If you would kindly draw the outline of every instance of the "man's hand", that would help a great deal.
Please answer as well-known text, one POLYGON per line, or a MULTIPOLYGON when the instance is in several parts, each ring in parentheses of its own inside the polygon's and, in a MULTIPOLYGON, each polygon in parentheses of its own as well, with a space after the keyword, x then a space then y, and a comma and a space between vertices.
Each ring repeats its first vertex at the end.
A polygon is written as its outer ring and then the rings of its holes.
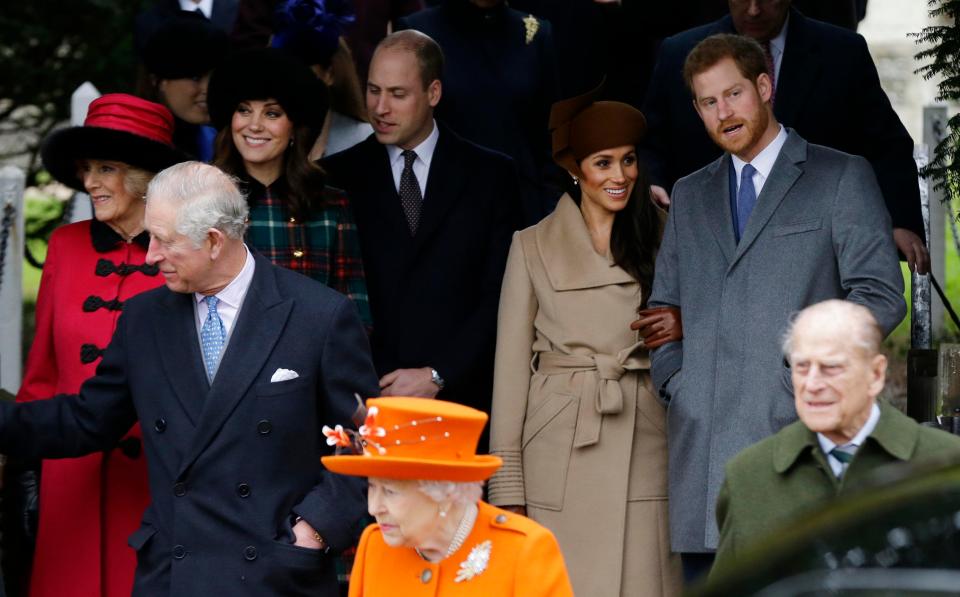
POLYGON ((639 331, 647 348, 651 350, 669 342, 680 341, 683 337, 682 323, 680 309, 676 307, 656 307, 638 311, 639 318, 630 324, 630 330, 639 331))
POLYGON ((671 201, 669 195, 664 187, 656 185, 650 185, 650 193, 651 199, 656 206, 665 210, 669 209, 671 201))
POLYGON ((427 367, 412 369, 397 369, 383 376, 379 381, 382 396, 395 396, 414 397, 435 398, 440 389, 432 380, 431 368, 427 367))
POLYGON ((295 536, 295 540, 294 545, 306 548, 319 550, 327 548, 325 542, 316 530, 304 519, 301 519, 295 523, 292 529, 295 536))
POLYGON ((928 274, 930 267, 930 261, 929 254, 920 237, 908 229, 902 228, 893 228, 893 236, 896 247, 904 256, 911 271, 920 274, 928 274))

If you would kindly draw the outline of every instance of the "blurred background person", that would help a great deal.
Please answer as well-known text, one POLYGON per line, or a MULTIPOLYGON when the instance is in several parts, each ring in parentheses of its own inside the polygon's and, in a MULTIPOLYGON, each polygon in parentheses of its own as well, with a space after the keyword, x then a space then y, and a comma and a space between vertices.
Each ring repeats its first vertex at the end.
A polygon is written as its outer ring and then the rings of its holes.
POLYGON ((210 107, 212 120, 218 131, 215 164, 242 181, 250 208, 246 242, 274 263, 313 278, 351 298, 356 305, 365 324, 371 326, 371 317, 356 227, 344 192, 326 185, 324 171, 307 158, 328 111, 326 88, 307 67, 294 58, 275 48, 259 48, 238 52, 213 74, 210 87, 210 107))
POLYGON ((309 156, 312 161, 342 151, 366 139, 374 131, 368 121, 363 90, 354 63, 353 56, 342 35, 347 27, 356 21, 352 5, 348 0, 286 0, 278 3, 274 16, 275 32, 270 45, 292 54, 309 66, 328 88, 329 104, 320 134, 309 156))
POLYGON ((137 45, 140 53, 142 69, 138 86, 138 95, 166 106, 175 115, 174 145, 194 158, 209 162, 213 156, 213 142, 216 132, 210 124, 207 97, 207 90, 210 73, 227 58, 231 48, 229 37, 200 14, 183 11, 164 21, 154 29, 138 29, 137 45))
MULTIPOLYGON (((93 375, 103 351, 110 341, 124 302, 134 295, 164 284, 157 267, 144 264, 149 238, 143 227, 144 193, 154 173, 187 158, 172 146, 174 118, 165 107, 130 95, 109 93, 91 102, 84 125, 54 132, 42 148, 43 165, 59 182, 91 196, 95 219, 59 227, 51 237, 37 300, 36 331, 17 401, 24 402, 77 392, 84 381, 93 375)), ((141 516, 149 501, 145 461, 142 452, 140 427, 135 425, 120 443, 117 450, 76 458, 43 461, 40 488, 39 526, 30 587, 31 597, 75 595, 128 596, 132 591, 136 554, 127 544, 127 537, 139 527, 141 516)))
POLYGON ((417 594, 478 596, 573 597, 571 588, 557 540, 547 529, 524 517, 494 507, 481 500, 483 482, 502 464, 499 457, 476 454, 476 446, 488 416, 483 412, 451 402, 421 398, 369 399, 366 423, 356 435, 341 428, 323 428, 330 444, 345 448, 356 446, 360 454, 322 457, 323 465, 335 473, 369 478, 368 511, 377 521, 363 532, 349 589, 352 597, 388 597, 417 594))
POLYGON ((681 587, 679 559, 670 553, 667 519, 667 458, 665 410, 651 389, 648 350, 681 335, 677 310, 643 310, 651 291, 655 258, 662 231, 662 220, 649 198, 647 176, 638 161, 636 147, 647 126, 641 112, 620 102, 593 102, 593 92, 554 104, 550 117, 554 160, 568 172, 576 188, 561 198, 555 211, 538 224, 514 235, 500 300, 492 416, 491 453, 503 457, 504 465, 490 481, 490 502, 526 514, 552 530, 559 538, 577 595, 678 595, 681 587), (640 309, 642 318, 631 327, 640 309))
POLYGON ((535 16, 512 9, 504 0, 444 0, 440 5, 400 19, 397 28, 418 30, 434 39, 440 46, 444 55, 443 100, 436 108, 436 119, 469 141, 505 154, 514 159, 519 173, 524 225, 532 225, 552 211, 561 193, 560 182, 562 173, 550 160, 547 125, 550 106, 559 96, 557 66, 551 24, 535 16))

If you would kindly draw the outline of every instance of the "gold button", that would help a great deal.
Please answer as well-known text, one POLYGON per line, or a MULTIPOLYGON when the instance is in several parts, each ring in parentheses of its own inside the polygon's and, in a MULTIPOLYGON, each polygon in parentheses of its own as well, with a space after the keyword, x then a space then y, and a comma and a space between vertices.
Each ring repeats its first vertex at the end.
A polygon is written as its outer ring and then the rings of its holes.
POLYGON ((294 217, 290 217, 289 220, 290 223, 296 223, 296 218, 294 217))
POLYGON ((301 250, 294 250, 293 252, 293 256, 296 258, 302 258, 304 254, 305 253, 301 250))
POLYGON ((421 574, 420 579, 423 584, 426 584, 430 582, 432 578, 432 571, 429 569, 424 569, 421 574))

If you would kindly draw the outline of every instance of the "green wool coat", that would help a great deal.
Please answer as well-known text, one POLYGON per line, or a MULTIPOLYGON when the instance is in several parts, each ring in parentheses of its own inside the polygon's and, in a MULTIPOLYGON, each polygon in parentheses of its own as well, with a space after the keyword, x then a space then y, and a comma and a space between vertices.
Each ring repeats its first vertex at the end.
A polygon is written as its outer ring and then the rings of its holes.
POLYGON ((863 485, 877 467, 895 462, 916 460, 931 456, 960 452, 960 438, 940 430, 922 426, 893 407, 880 402, 881 415, 875 429, 856 453, 842 478, 836 478, 820 446, 815 434, 798 421, 742 451, 727 464, 725 479, 718 498, 717 521, 720 532, 720 541, 711 576, 736 563, 738 554, 748 545, 775 532, 804 513, 824 505, 837 495, 863 485))

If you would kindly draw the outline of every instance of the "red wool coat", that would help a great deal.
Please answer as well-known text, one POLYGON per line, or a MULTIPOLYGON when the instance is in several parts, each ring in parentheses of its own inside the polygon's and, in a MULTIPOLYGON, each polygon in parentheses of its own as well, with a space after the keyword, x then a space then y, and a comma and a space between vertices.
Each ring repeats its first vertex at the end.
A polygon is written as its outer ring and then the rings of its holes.
MULTIPOLYGON (((127 537, 138 528, 149 498, 145 460, 141 449, 139 425, 134 427, 121 443, 121 448, 76 459, 44 460, 42 467, 38 537, 30 588, 30 597, 61 597, 69 595, 128 597, 131 593, 136 562, 134 551, 127 546, 127 537)), ((127 244, 108 226, 94 220, 60 227, 51 237, 37 302, 35 339, 29 353, 24 380, 16 401, 30 401, 48 398, 61 393, 77 393, 82 383, 94 374, 102 350, 109 344, 124 301, 139 293, 160 286, 164 281, 155 269, 144 265, 148 238, 145 232, 127 244)))

